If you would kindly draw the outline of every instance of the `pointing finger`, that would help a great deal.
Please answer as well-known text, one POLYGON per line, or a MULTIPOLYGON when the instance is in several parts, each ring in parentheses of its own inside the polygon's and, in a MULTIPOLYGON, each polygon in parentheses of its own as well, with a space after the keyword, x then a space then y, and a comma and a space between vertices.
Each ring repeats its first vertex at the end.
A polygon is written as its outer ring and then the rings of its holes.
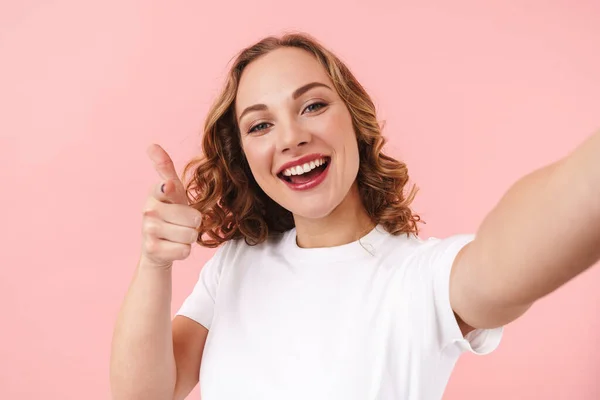
POLYGON ((180 184, 181 183, 174 166, 173 162, 171 158, 165 150, 160 146, 156 144, 152 144, 152 145, 148 147, 147 152, 148 155, 153 162, 156 170, 161 178, 165 180, 173 180, 180 184))

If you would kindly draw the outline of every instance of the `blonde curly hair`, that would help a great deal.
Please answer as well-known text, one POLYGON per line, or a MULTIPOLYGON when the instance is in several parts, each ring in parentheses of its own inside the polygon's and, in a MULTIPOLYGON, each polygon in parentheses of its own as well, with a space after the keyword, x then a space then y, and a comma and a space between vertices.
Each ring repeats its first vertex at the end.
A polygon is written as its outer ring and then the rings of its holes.
POLYGON ((249 245, 261 244, 269 235, 284 232, 295 226, 292 214, 267 196, 254 179, 244 155, 240 139, 240 134, 235 115, 235 101, 241 76, 246 66, 256 59, 278 48, 287 47, 300 48, 315 56, 325 69, 335 88, 350 112, 358 144, 360 160, 357 182, 362 202, 373 222, 381 225, 391 234, 411 233, 418 234, 417 222, 422 220, 408 208, 418 191, 414 184, 408 195, 403 194, 409 178, 406 164, 382 153, 385 140, 381 133, 381 128, 377 120, 375 107, 369 95, 342 61, 308 34, 290 33, 279 37, 270 36, 243 50, 237 55, 228 74, 224 88, 212 106, 205 122, 202 146, 203 154, 186 165, 183 174, 186 178, 186 190, 190 205, 202 213, 198 244, 207 247, 216 247, 228 240, 244 238, 249 245))

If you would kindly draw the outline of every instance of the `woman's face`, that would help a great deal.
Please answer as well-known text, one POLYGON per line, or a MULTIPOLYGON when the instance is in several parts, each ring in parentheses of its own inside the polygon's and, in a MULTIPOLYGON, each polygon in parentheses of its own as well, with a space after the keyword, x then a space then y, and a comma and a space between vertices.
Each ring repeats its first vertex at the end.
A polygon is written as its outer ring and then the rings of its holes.
POLYGON ((338 95, 324 68, 310 53, 298 48, 280 48, 250 63, 245 69, 241 77, 235 106, 236 115, 240 129, 242 146, 254 178, 267 195, 294 215, 312 219, 326 217, 344 200, 356 178, 359 166, 358 148, 350 114, 344 102, 338 95))

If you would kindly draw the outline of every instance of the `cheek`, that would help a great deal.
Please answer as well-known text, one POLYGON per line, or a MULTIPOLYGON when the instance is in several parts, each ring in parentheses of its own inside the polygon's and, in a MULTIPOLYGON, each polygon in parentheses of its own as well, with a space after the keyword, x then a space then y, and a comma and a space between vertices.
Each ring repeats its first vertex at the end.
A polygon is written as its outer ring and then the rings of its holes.
POLYGON ((345 115, 340 115, 341 113, 336 114, 338 115, 332 115, 328 118, 320 119, 314 127, 313 125, 313 133, 317 134, 322 140, 335 149, 339 151, 342 147, 346 147, 349 142, 349 139, 353 139, 354 136, 351 123, 346 120, 345 115))
POLYGON ((345 165, 345 173, 353 176, 354 177, 358 170, 360 161, 357 138, 354 129, 350 115, 344 115, 336 121, 338 127, 336 133, 335 137, 332 138, 335 147, 343 152, 343 156, 345 165))
POLYGON ((343 151, 344 158, 351 162, 355 161, 359 161, 354 158, 358 158, 358 143, 350 115, 343 114, 334 119, 331 120, 327 129, 326 139, 333 147, 339 151, 343 151))
POLYGON ((252 173, 257 180, 261 180, 261 177, 271 172, 272 151, 272 146, 269 145, 267 141, 261 141, 259 137, 253 140, 249 140, 243 144, 243 150, 252 173))

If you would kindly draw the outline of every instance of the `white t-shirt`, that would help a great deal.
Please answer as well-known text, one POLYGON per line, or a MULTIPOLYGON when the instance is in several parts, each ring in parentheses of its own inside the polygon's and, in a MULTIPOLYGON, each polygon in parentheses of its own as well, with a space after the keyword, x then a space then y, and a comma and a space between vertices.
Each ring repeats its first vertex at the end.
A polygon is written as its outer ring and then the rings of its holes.
POLYGON ((432 238, 423 240, 414 235, 392 236, 379 226, 359 241, 331 248, 301 248, 297 246, 295 228, 256 246, 248 246, 243 240, 229 241, 221 247, 202 269, 196 286, 177 313, 196 321, 209 329, 201 365, 200 386, 202 400, 338 400, 432 400, 441 398, 457 359, 465 350, 483 355, 497 348, 502 335, 502 328, 473 331, 463 338, 449 302, 449 279, 451 266, 457 253, 475 235, 458 235, 443 239, 432 238))

